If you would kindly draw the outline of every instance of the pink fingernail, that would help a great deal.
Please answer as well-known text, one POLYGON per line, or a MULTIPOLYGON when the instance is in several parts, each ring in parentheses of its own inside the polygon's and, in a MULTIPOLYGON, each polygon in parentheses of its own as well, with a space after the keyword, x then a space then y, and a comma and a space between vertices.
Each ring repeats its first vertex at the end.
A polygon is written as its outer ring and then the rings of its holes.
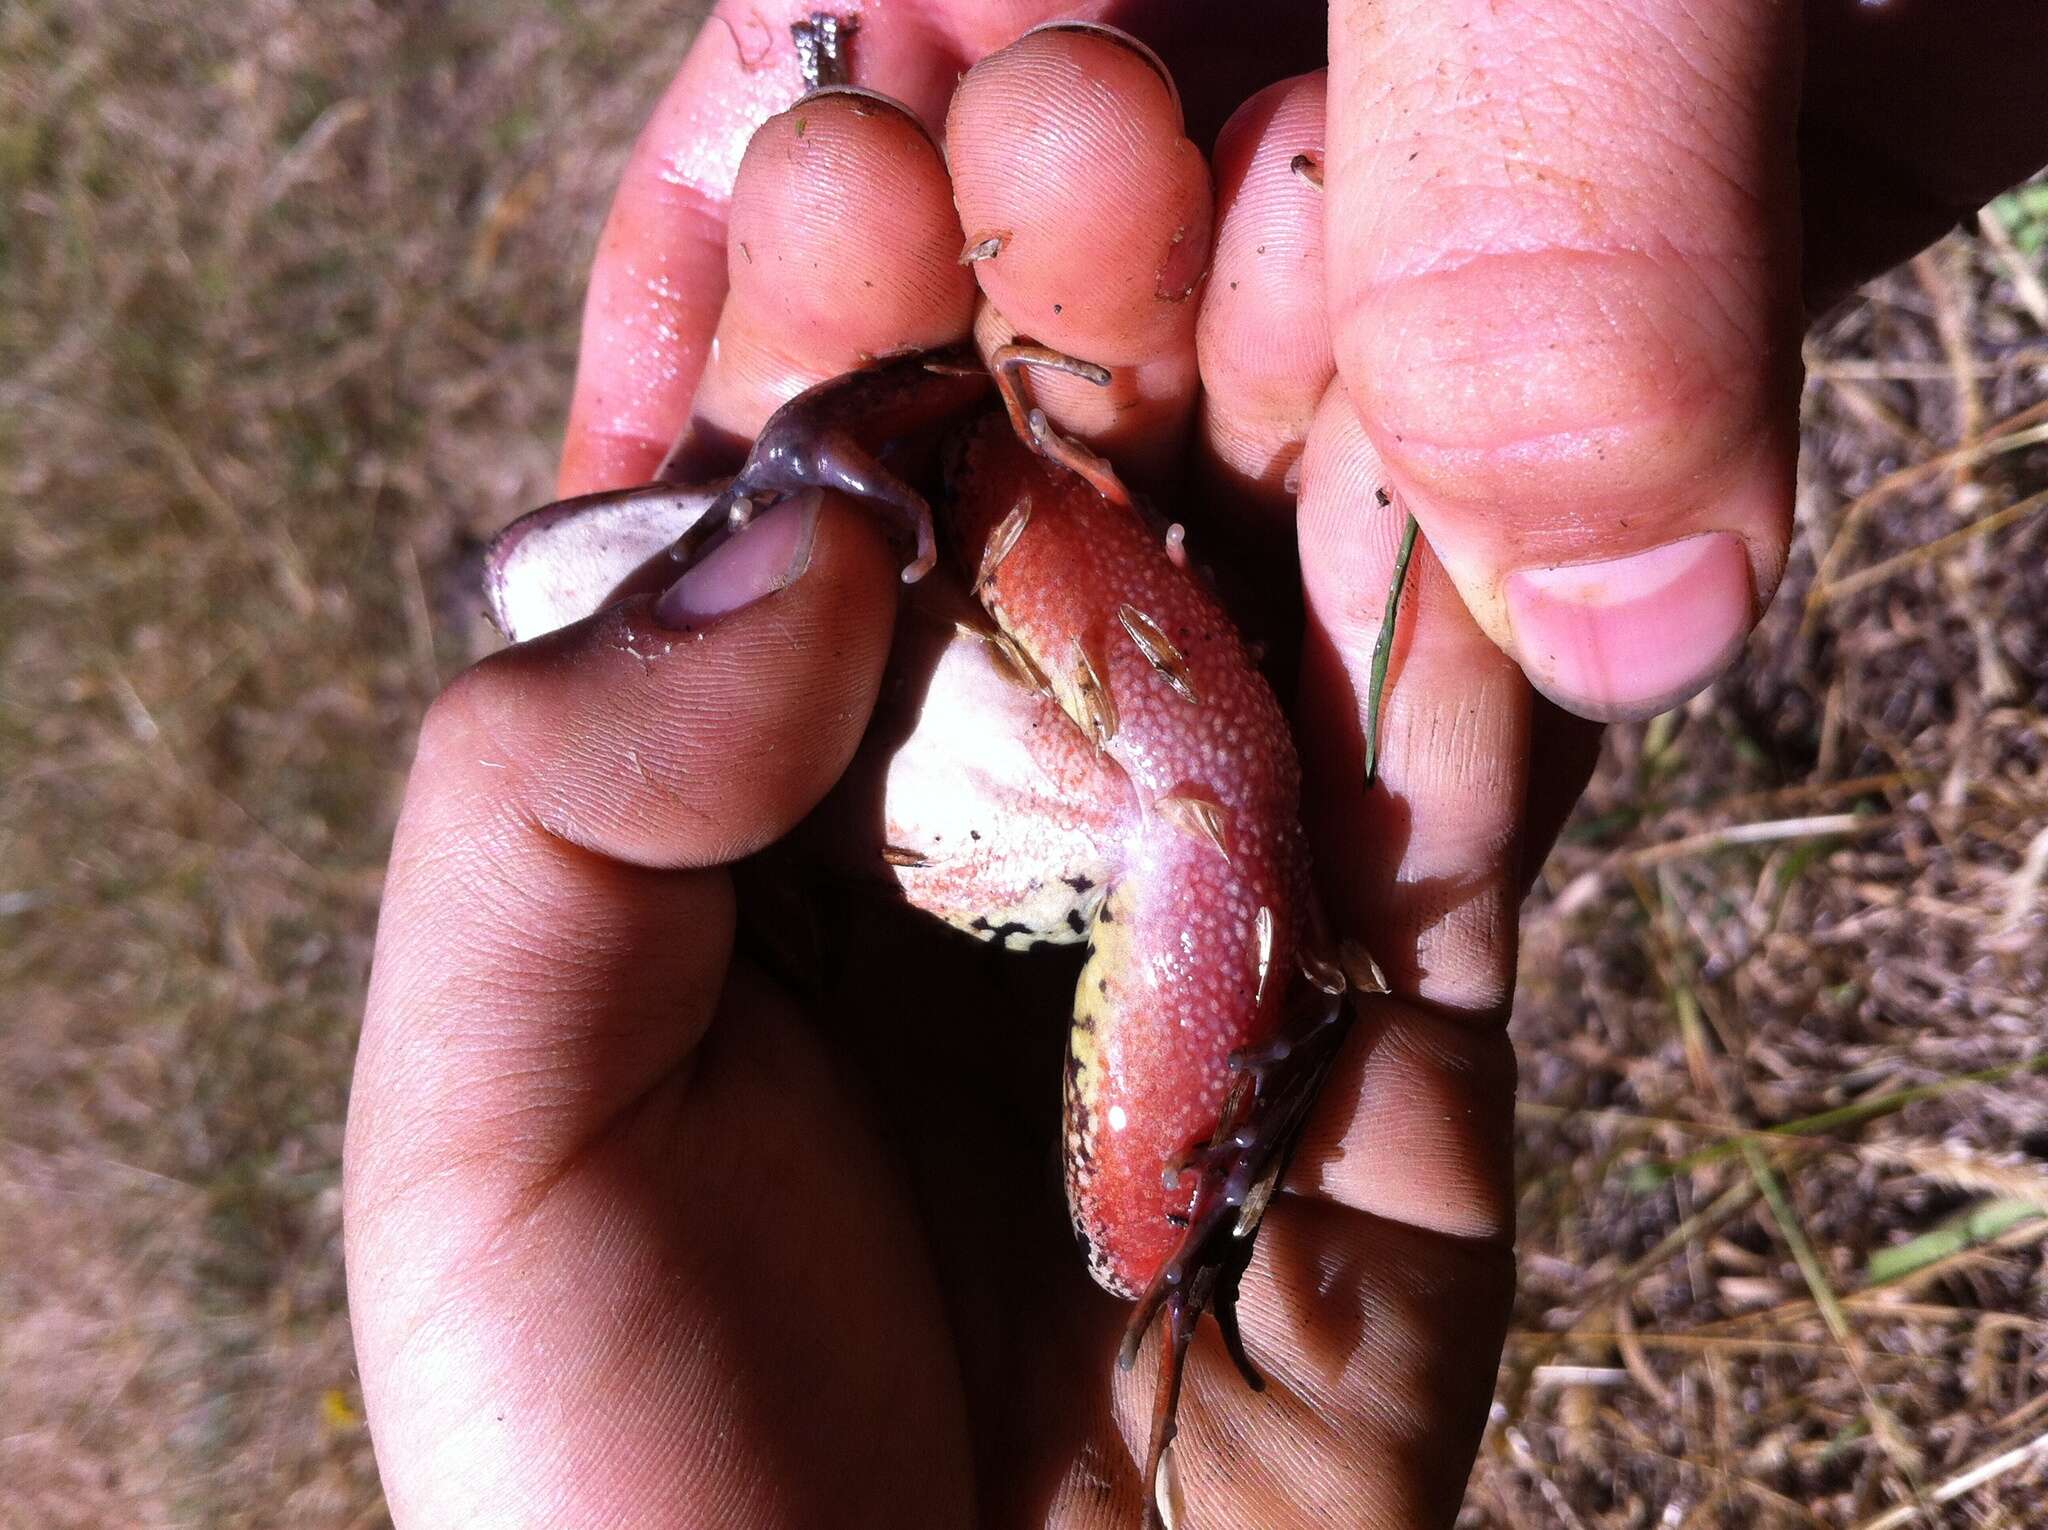
POLYGON ((791 586, 809 568, 821 496, 813 492, 772 508, 680 576, 656 602, 653 615, 663 625, 681 629, 701 628, 791 586))
POLYGON ((1175 76, 1156 51, 1139 38, 1121 28, 1097 21, 1055 19, 1032 26, 1018 38, 1019 42, 1039 34, 1059 32, 1093 36, 1121 47, 1136 55, 1156 72, 1164 84, 1178 116, 1182 111, 1182 103, 1175 76))
POLYGON ((787 109, 791 112, 829 100, 844 100, 857 116, 874 116, 877 107, 900 116, 916 127, 923 136, 937 148, 937 142, 930 129, 910 106, 899 100, 872 89, 850 84, 827 84, 809 90, 787 109))
POLYGON ((1643 718, 1667 709, 1702 689, 1735 658, 1755 615, 1750 565, 1744 543, 1732 533, 1716 532, 1693 536, 1619 559, 1518 571, 1507 578, 1504 591, 1516 652, 1531 682, 1560 705, 1581 715, 1609 721, 1643 718))

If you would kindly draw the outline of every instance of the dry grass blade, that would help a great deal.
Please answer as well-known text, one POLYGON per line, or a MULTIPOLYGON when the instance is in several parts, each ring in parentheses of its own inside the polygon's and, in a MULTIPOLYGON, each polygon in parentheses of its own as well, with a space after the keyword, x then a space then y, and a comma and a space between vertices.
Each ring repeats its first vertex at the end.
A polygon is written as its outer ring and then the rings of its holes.
POLYGON ((1977 225, 2014 287, 2015 293, 2022 305, 2041 329, 2048 330, 2048 288, 2032 260, 2017 248, 2004 214, 1994 202, 1979 211, 1977 225))
POLYGON ((2048 1072, 2048 1052, 2014 1062, 1888 1092, 1863 1100, 1764 1128, 1747 1130, 1706 1123, 1688 1123, 1688 1130, 1715 1133, 1729 1139, 1695 1151, 1668 1165, 1654 1165, 1654 1181, 1640 1171, 1635 1178, 1639 1188, 1675 1175, 1688 1173, 1739 1154, 1744 1141, 1790 1146, 1786 1139, 1811 1140, 1817 1147, 1849 1147, 1840 1137, 1850 1130, 1897 1113, 1913 1105, 1983 1085, 2000 1083, 2017 1077, 2048 1072))
POLYGON ((1651 867, 1679 859, 1714 854, 1730 848, 1873 832, 1888 828, 1893 820, 1887 815, 1840 813, 1771 821, 1727 825, 1665 843, 1643 847, 1624 856, 1621 863, 1628 867, 1651 867))
MULTIPOLYGON (((1809 598, 1809 610, 1858 594, 1914 568, 1946 558, 2008 527, 2048 505, 2048 489, 2036 493, 1943 536, 1817 587, 1809 598)), ((2048 428, 2035 438, 2048 442, 2048 428)))
MULTIPOLYGON (((1927 1501, 1935 1505, 1947 1504, 2015 1469, 2034 1461, 2048 1458, 2048 1434, 2044 1434, 1980 1461, 1929 1489, 1927 1501)), ((1923 1511, 1915 1505, 1902 1505, 1857 1525, 1856 1530, 1896 1530, 1911 1523, 1923 1511)))
POLYGON ((1814 1299, 1860 1390, 1871 1430, 1916 1502, 1924 1502, 1926 1496, 1919 1483, 1921 1462, 1916 1451, 1907 1443, 1896 1419, 1877 1395, 1870 1382, 1865 1348, 1847 1319, 1841 1303, 1774 1168, 1754 1142, 1743 1141, 1742 1152, 1750 1172, 1814 1299))
POLYGON ((1868 517, 1891 498, 1945 473, 1957 471, 2002 453, 2019 452, 2048 439, 2048 400, 2030 406, 1989 428, 1985 438, 1906 466, 1892 473, 1849 503, 1842 513, 1836 533, 1814 581, 1815 589, 1826 588, 1851 549, 1854 536, 1868 517))

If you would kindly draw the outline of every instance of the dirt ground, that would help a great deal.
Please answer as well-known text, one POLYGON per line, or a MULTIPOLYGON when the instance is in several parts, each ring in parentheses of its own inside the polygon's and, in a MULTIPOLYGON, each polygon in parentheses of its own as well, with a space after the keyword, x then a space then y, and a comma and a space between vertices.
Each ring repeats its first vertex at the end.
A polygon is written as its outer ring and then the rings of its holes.
MULTIPOLYGON (((338 1246, 340 1124, 383 853, 412 730, 428 697, 489 640, 472 595, 477 538, 546 493, 570 376, 580 276, 625 145, 687 43, 689 7, 625 0, 596 20, 555 4, 17 0, 0 11, 0 1417, 0 1525, 373 1527, 384 1522, 353 1375, 338 1246)), ((2048 189, 2003 198, 1984 220, 1825 319, 1810 341, 1800 525, 1789 581, 1735 676, 1678 713, 1621 731, 1531 906, 1519 1012, 1522 1286, 1495 1415, 1465 1514, 1469 1527, 2025 1525, 2048 1494, 2048 889, 2048 255, 2048 189)))

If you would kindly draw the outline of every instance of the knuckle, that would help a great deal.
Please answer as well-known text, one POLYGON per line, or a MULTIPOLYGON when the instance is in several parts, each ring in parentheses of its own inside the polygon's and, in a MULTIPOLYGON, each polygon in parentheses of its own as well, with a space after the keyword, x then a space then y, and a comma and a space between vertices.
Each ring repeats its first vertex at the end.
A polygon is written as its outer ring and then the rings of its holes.
POLYGON ((1486 255, 1381 283, 1364 293, 1341 318, 1339 360, 1381 452, 1406 480, 1441 505, 1508 509, 1528 520, 1566 525, 1634 506, 1681 514, 1745 455, 1765 422, 1771 364, 1764 303, 1750 300, 1756 273, 1717 261, 1709 266, 1671 253, 1555 249, 1486 255))

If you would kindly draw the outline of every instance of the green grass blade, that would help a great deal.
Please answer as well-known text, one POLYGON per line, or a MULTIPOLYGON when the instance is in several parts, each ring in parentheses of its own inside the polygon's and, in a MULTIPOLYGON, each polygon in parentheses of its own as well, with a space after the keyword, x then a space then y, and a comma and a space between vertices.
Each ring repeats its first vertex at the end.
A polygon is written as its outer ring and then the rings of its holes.
POLYGON ((1401 599, 1419 530, 1417 520, 1409 514, 1395 563, 1388 596, 1370 673, 1365 741, 1364 785, 1369 791, 1376 782, 1379 768, 1379 739, 1382 702, 1401 599))

